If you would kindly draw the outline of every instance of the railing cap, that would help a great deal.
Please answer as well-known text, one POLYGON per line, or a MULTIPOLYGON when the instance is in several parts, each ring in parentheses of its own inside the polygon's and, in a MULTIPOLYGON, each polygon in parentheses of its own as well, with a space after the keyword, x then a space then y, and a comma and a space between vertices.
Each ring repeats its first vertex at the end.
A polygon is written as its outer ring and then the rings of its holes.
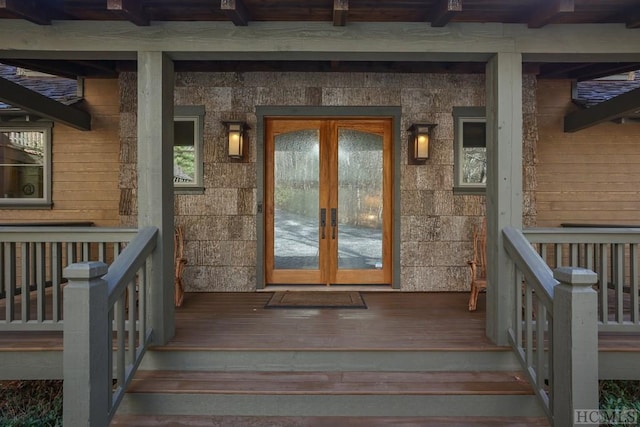
POLYGON ((104 276, 108 271, 108 267, 105 263, 97 261, 92 261, 90 262, 74 263, 63 269, 63 276, 68 279, 92 279, 104 276))
POLYGON ((560 282, 577 286, 590 286, 598 282, 598 277, 596 273, 588 269, 576 267, 559 267, 554 270, 553 273, 554 278, 560 282))

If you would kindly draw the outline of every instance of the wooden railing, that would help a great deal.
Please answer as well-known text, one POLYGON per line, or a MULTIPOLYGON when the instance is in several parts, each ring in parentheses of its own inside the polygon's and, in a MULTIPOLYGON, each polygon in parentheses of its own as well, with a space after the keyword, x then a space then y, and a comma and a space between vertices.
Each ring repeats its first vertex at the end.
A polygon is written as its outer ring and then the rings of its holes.
POLYGON ((595 271, 599 277, 595 288, 598 293, 598 322, 600 331, 640 332, 640 273, 638 269, 640 237, 640 228, 588 228, 578 228, 528 229, 523 232, 550 267, 571 266, 586 268, 595 271))
POLYGON ((520 231, 509 227, 503 230, 504 246, 515 267, 515 283, 509 285, 517 288, 513 326, 508 332, 510 342, 553 426, 563 427, 573 425, 575 410, 598 409, 598 365, 597 308, 596 293, 591 286, 597 282, 597 275, 589 270, 571 267, 560 267, 553 272, 520 231))
POLYGON ((64 276, 70 281, 65 289, 64 302, 65 317, 64 330, 64 406, 63 413, 64 425, 107 426, 115 413, 142 359, 151 340, 153 331, 147 323, 149 305, 148 301, 150 258, 157 245, 158 228, 148 227, 140 230, 109 268, 104 262, 90 262, 73 264, 64 269, 64 276))
POLYGON ((133 229, 54 226, 36 226, 22 227, 0 227, 0 330, 63 330, 62 291, 65 281, 61 272, 65 266, 77 262, 99 261, 109 264, 116 258, 126 243, 131 240, 138 230, 133 229))

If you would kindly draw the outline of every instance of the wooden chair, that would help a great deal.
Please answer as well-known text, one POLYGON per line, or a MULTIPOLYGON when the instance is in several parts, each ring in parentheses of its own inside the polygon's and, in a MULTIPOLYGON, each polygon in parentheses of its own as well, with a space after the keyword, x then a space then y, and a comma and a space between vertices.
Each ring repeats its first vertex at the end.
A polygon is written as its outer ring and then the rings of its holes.
POLYGON ((184 293, 182 279, 182 274, 187 261, 184 257, 184 234, 182 226, 176 226, 174 234, 175 267, 175 279, 174 283, 175 289, 174 293, 175 305, 176 307, 180 307, 183 301, 184 293))
POLYGON ((479 292, 487 287, 486 263, 487 259, 486 254, 486 218, 480 227, 476 226, 475 225, 473 233, 473 259, 467 262, 471 270, 470 294, 469 303, 468 305, 469 311, 475 311, 479 292))

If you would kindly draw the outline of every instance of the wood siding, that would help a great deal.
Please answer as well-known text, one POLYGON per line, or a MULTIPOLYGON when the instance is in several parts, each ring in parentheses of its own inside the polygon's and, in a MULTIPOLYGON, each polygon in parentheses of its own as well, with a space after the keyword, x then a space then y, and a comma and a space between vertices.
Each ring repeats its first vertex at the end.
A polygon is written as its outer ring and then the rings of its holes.
POLYGON ((10 223, 41 222, 46 221, 65 222, 92 221, 97 226, 119 226, 118 205, 120 194, 118 187, 119 169, 118 165, 119 139, 118 131, 119 113, 118 79, 91 79, 84 82, 84 108, 92 115, 92 131, 80 131, 58 123, 54 124, 52 134, 52 196, 53 206, 49 208, 27 209, 0 209, 0 223, 10 223))
POLYGON ((640 225, 640 175, 637 167, 640 162, 640 123, 604 123, 573 133, 563 133, 563 119, 565 114, 578 108, 571 103, 571 82, 567 80, 539 80, 538 85, 538 114, 539 136, 537 159, 537 225, 542 227, 559 226, 563 223, 587 223, 640 225))

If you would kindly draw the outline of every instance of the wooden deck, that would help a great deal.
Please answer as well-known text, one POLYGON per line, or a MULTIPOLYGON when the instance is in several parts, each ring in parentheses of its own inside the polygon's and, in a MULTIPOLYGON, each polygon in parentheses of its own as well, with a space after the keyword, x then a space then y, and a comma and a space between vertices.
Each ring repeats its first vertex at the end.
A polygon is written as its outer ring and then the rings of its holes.
MULTIPOLYGON (((278 350, 301 349, 352 349, 373 350, 377 349, 450 350, 493 350, 498 349, 485 337, 485 296, 481 293, 476 312, 467 312, 468 293, 429 293, 367 292, 363 293, 368 309, 265 309, 264 306, 271 296, 270 292, 253 293, 187 293, 182 307, 176 309, 176 334, 168 345, 158 349, 221 349, 225 350, 244 349, 278 350)), ((1 332, 0 337, 0 351, 13 351, 62 350, 62 332, 1 332)), ((600 333, 600 349, 606 351, 619 351, 640 352, 640 335, 633 333, 600 333)))
POLYGON ((362 294, 368 309, 264 309, 272 293, 248 293, 187 294, 183 305, 176 313, 176 335, 165 348, 222 349, 265 349, 278 350, 301 349, 359 349, 363 350, 386 349, 444 350, 449 349, 493 349, 497 348, 485 337, 484 300, 477 312, 470 313, 467 309, 468 293, 424 293, 370 292, 362 294))

